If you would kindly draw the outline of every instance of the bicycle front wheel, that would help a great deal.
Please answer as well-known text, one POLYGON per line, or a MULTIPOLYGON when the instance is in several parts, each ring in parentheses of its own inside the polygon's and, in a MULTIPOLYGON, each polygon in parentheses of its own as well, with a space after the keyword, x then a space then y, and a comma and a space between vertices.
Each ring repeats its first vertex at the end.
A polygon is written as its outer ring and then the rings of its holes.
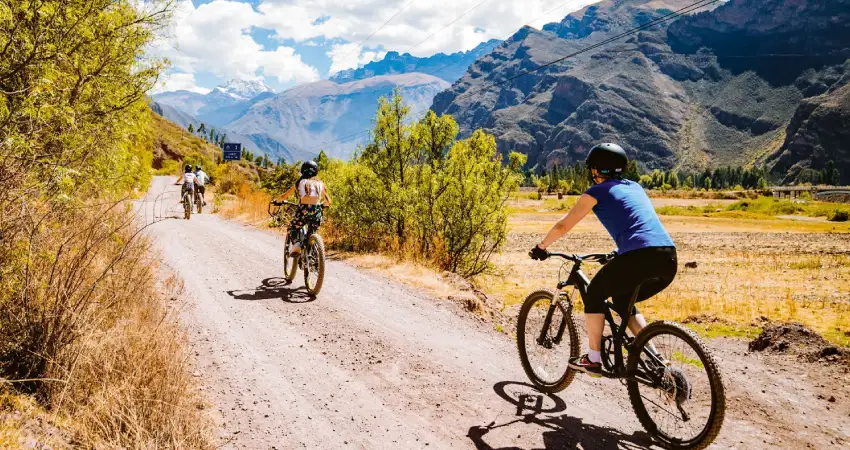
POLYGON ((572 313, 571 302, 555 301, 555 294, 548 290, 539 290, 528 295, 521 308, 517 325, 517 340, 519 356, 524 370, 531 382, 540 390, 547 393, 559 392, 567 387, 575 377, 576 371, 568 367, 569 359, 578 356, 579 346, 577 329, 572 313))
POLYGON ((323 283, 325 267, 325 248, 322 238, 318 234, 314 234, 308 239, 304 257, 304 276, 306 288, 310 294, 314 296, 318 295, 323 283))
POLYGON ((703 449, 712 443, 720 431, 725 416, 725 392, 721 374, 715 361, 703 342, 693 331, 675 322, 659 321, 649 325, 639 333, 629 354, 627 384, 630 401, 642 425, 662 447, 676 449, 703 449))
POLYGON ((289 252, 292 245, 289 234, 287 233, 285 241, 283 258, 284 262, 284 277, 287 282, 292 282, 296 275, 298 267, 298 259, 301 255, 294 255, 289 252))

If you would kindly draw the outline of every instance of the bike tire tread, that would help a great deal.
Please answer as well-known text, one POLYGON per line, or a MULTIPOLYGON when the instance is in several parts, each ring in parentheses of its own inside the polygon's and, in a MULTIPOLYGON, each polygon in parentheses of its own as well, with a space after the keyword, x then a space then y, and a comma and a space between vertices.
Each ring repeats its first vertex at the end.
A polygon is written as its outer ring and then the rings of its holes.
MULTIPOLYGON (((517 321, 517 348, 523 369, 531 382, 541 391, 547 393, 557 393, 567 388, 572 382, 578 372, 568 367, 565 374, 557 383, 546 383, 539 380, 532 367, 525 351, 525 324, 531 307, 537 302, 539 298, 545 296, 554 301, 556 293, 548 289, 539 289, 528 294, 523 302, 517 321)), ((578 356, 578 333, 574 318, 571 313, 565 315, 568 319, 567 330, 570 340, 570 358, 578 356)))
POLYGON ((308 248, 312 248, 314 241, 316 244, 318 255, 317 254, 319 268, 318 275, 315 285, 311 288, 308 279, 309 278, 306 260, 304 264, 304 281, 309 293, 314 296, 318 295, 322 287, 324 278, 325 268, 325 248, 323 240, 321 236, 317 234, 313 234, 308 239, 305 249, 302 249, 302 252, 306 252, 308 248))
POLYGON ((681 445, 659 437, 658 433, 654 431, 657 427, 643 404, 638 386, 639 382, 631 381, 626 382, 630 401, 634 411, 643 427, 663 448, 674 449, 686 449, 701 450, 711 445, 721 431, 725 416, 725 389, 722 375, 716 361, 702 339, 693 331, 681 324, 671 321, 657 321, 650 324, 639 333, 634 343, 634 348, 642 350, 629 353, 628 370, 632 371, 636 368, 639 355, 649 339, 662 331, 672 331, 672 334, 678 335, 686 340, 692 340, 698 353, 706 368, 712 386, 720 386, 715 407, 711 414, 710 423, 700 440, 690 445, 681 445))

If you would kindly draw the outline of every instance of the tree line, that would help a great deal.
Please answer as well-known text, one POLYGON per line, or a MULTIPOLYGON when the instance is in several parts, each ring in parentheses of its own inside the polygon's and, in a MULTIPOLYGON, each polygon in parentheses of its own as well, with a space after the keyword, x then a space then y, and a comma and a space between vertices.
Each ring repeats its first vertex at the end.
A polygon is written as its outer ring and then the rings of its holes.
MULTIPOLYGON (((699 171, 677 170, 655 170, 642 174, 635 160, 630 160, 623 178, 638 182, 646 189, 671 190, 676 189, 733 190, 764 190, 777 181, 775 175, 770 173, 766 167, 721 167, 699 171)), ((531 169, 525 169, 523 185, 537 188, 539 192, 579 195, 590 186, 590 175, 582 162, 577 162, 571 165, 554 164, 540 173, 536 173, 531 169)), ((835 185, 840 183, 841 175, 833 161, 829 161, 823 170, 804 169, 798 177, 798 182, 816 184, 835 185)))

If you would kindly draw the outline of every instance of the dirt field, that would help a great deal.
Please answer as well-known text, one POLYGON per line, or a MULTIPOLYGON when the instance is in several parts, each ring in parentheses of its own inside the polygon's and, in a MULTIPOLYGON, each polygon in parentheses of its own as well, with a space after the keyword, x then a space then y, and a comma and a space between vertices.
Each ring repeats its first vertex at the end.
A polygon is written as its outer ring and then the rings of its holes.
MULTIPOLYGON (((758 331, 757 319, 801 321, 821 333, 830 341, 850 346, 850 224, 792 218, 762 220, 672 216, 662 216, 662 221, 671 233, 679 251, 680 271, 674 284, 656 299, 645 303, 643 308, 647 313, 668 319, 683 320, 694 315, 707 315, 718 319, 707 328, 714 335, 751 335, 758 331)), ((510 305, 520 302, 529 291, 540 287, 553 287, 557 281, 559 266, 556 261, 538 262, 528 259, 527 253, 564 212, 547 210, 540 201, 536 212, 527 200, 521 200, 510 220, 511 233, 505 251, 494 259, 496 270, 494 275, 482 277, 477 281, 480 287, 510 305)), ((563 239, 554 245, 552 249, 571 253, 607 252, 615 246, 595 216, 590 215, 563 239)), ((654 199, 655 205, 703 205, 707 200, 654 199)))

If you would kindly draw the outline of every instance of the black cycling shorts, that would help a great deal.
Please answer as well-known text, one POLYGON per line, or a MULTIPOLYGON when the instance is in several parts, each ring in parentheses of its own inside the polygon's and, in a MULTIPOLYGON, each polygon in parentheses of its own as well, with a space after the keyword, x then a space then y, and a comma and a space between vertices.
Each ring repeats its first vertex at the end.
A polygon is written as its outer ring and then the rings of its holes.
MULTIPOLYGON (((618 256, 599 270, 592 280, 584 297, 585 313, 604 313, 606 308, 604 303, 606 299, 611 298, 615 306, 615 311, 622 317, 626 317, 626 309, 636 288, 641 286, 638 296, 637 302, 645 300, 659 293, 671 284, 677 274, 677 253, 675 247, 650 247, 629 252, 618 256)), ((631 315, 638 314, 637 308, 633 308, 631 315)))

